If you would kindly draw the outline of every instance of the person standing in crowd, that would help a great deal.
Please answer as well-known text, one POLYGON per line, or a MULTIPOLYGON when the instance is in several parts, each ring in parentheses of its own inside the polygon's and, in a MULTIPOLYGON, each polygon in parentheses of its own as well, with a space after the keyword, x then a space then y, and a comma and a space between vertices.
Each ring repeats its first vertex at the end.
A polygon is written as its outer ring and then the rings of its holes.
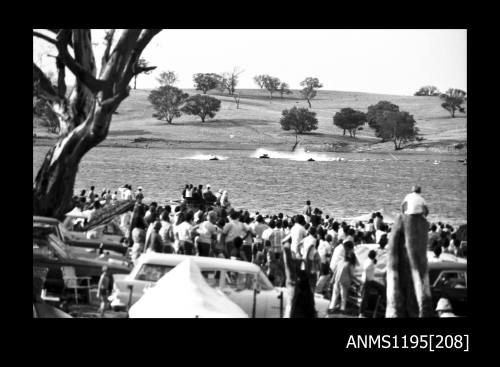
POLYGON ((169 211, 166 210, 162 212, 160 217, 161 221, 161 227, 159 233, 162 240, 163 246, 163 253, 174 253, 173 240, 174 242, 173 227, 170 221, 170 216, 169 211))
POLYGON ((291 249, 293 259, 301 259, 301 249, 304 238, 307 236, 307 232, 304 227, 305 223, 306 225, 304 216, 300 215, 296 215, 296 221, 292 228, 291 227, 290 232, 282 241, 282 245, 289 240, 291 240, 291 249))
POLYGON ((297 274, 297 280, 295 284, 291 304, 290 318, 317 318, 317 313, 315 309, 314 295, 312 289, 311 291, 309 276, 305 270, 299 270, 297 274))
POLYGON ((123 194, 123 199, 126 200, 133 200, 132 186, 127 184, 123 194))
POLYGON ((223 217, 217 220, 217 240, 215 244, 214 256, 216 257, 225 258, 225 249, 224 251, 225 246, 222 232, 226 223, 223 217))
POLYGON ((220 200, 220 204, 224 209, 229 210, 231 205, 229 201, 227 189, 226 191, 225 189, 222 193, 220 200))
POLYGON ((146 241, 146 247, 148 252, 164 253, 163 252, 164 246, 161 237, 159 233, 160 228, 161 229, 162 225, 160 221, 154 221, 153 224, 153 230, 151 234, 147 240, 146 241))
POLYGON ((361 296, 362 299, 360 307, 360 317, 364 317, 367 310, 370 292, 372 290, 376 291, 377 294, 381 296, 385 295, 385 288, 382 284, 377 281, 375 277, 375 273, 377 261, 376 257, 378 253, 374 250, 369 250, 368 257, 362 265, 363 270, 362 275, 361 281, 362 285, 361 296))
POLYGON ((230 259, 244 261, 248 261, 243 251, 241 251, 243 241, 240 237, 236 237, 233 242, 233 247, 231 251, 230 258, 230 259))
POLYGON ((90 189, 90 191, 88 197, 90 203, 93 203, 95 200, 97 195, 95 193, 95 186, 91 186, 90 189))
POLYGON ((105 195, 105 201, 106 205, 110 205, 112 202, 112 197, 111 190, 107 190, 106 194, 105 195))
POLYGON ((449 252, 450 253, 456 256, 458 252, 457 239, 456 233, 451 233, 450 238, 450 243, 448 248, 449 252))
POLYGON ((320 257, 316 249, 318 241, 316 237, 316 227, 312 226, 309 229, 309 234, 304 240, 303 252, 304 256, 305 264, 305 270, 308 275, 312 292, 315 290, 319 274, 321 269, 321 262, 320 257))
POLYGON ((217 200, 217 199, 211 190, 211 186, 207 184, 205 192, 203 194, 203 198, 205 201, 207 205, 212 206, 214 205, 217 200))
POLYGON ((179 245, 178 253, 188 255, 195 255, 196 251, 193 241, 192 237, 193 221, 194 215, 192 211, 190 211, 185 214, 185 216, 181 213, 179 216, 179 222, 182 218, 182 222, 178 225, 177 225, 175 234, 177 238, 179 245))
POLYGON ((430 231, 428 235, 428 248, 426 248, 430 251, 433 251, 435 244, 437 244, 439 239, 439 235, 437 232, 437 228, 436 224, 432 224, 430 228, 430 231))
POLYGON ((149 242, 149 239, 154 230, 155 222, 156 224, 157 218, 156 213, 154 213, 149 216, 145 216, 144 218, 147 225, 146 236, 146 249, 149 242))
POLYGON ((143 188, 140 186, 139 186, 136 192, 135 197, 136 200, 139 199, 143 200, 144 199, 143 188))
POLYGON ((375 234, 375 242, 378 243, 379 243, 382 236, 387 236, 388 232, 387 231, 388 228, 386 224, 384 223, 382 223, 376 231, 375 234))
MULTIPOLYGON (((347 304, 348 294, 349 289, 356 278, 355 275, 354 270, 356 263, 356 258, 353 250, 349 250, 351 251, 346 252, 344 259, 339 263, 335 272, 334 273, 334 281, 333 294, 331 302, 333 311, 340 310, 340 312, 345 312, 347 304)), ((348 243, 352 244, 352 242, 345 242, 348 243)))
POLYGON ((193 197, 193 186, 191 183, 185 190, 185 199, 188 200, 192 199, 193 197))
POLYGON ((132 262, 135 264, 140 255, 145 251, 145 240, 146 236, 144 219, 140 216, 134 216, 134 219, 132 220, 131 227, 132 227, 131 236, 133 244, 132 243, 131 258, 132 262))
POLYGON ((210 253, 215 251, 215 243, 217 240, 217 225, 216 227, 217 216, 215 212, 211 211, 207 214, 207 219, 199 225, 198 230, 199 237, 198 242, 198 252, 199 256, 210 256, 210 253))
POLYGON ((99 311, 103 319, 105 312, 109 306, 109 302, 108 298, 111 294, 113 287, 113 277, 109 270, 107 266, 103 266, 101 275, 98 284, 98 296, 101 301, 99 311))
POLYGON ((226 223, 222 232, 222 240, 224 244, 225 254, 227 258, 230 256, 232 249, 234 245, 233 243, 235 238, 238 237, 245 238, 247 234, 248 230, 245 225, 245 224, 239 221, 239 213, 235 211, 231 211, 230 215, 230 219, 228 223, 226 223))
POLYGON ((255 222, 251 225, 252 232, 256 235, 253 241, 254 247, 253 253, 254 257, 257 252, 263 252, 264 248, 263 237, 262 239, 263 232, 269 228, 267 224, 265 224, 264 220, 262 216, 263 215, 258 215, 255 222))
POLYGON ((304 208, 303 212, 306 224, 307 223, 309 223, 312 215, 312 209, 310 200, 308 200, 306 201, 306 205, 304 208))
POLYGON ((319 233, 319 244, 317 249, 320 260, 320 276, 316 285, 315 292, 322 294, 324 290, 325 285, 327 285, 330 271, 329 266, 331 260, 332 250, 331 244, 332 240, 332 235, 324 235, 326 234, 324 230, 320 230, 319 233))
POLYGON ((246 231, 246 235, 243 239, 242 251, 245 253, 245 259, 250 262, 252 261, 253 237, 254 239, 255 235, 255 234, 252 229, 251 224, 251 219, 249 215, 246 215, 244 219, 245 228, 247 232, 246 231))

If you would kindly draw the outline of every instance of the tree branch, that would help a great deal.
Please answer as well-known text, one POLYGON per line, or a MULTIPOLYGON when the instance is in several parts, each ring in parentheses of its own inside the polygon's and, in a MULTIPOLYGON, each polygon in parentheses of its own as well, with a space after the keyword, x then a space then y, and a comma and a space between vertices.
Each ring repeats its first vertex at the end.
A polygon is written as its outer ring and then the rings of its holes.
POLYGON ((54 89, 50 80, 37 65, 33 61, 33 82, 34 92, 39 96, 43 98, 52 102, 61 102, 61 99, 57 93, 54 89))
POLYGON ((57 41, 56 45, 59 52, 59 55, 64 63, 77 78, 78 79, 95 94, 104 88, 106 83, 103 81, 97 79, 87 70, 74 59, 69 53, 67 47, 71 39, 72 30, 67 29, 63 29, 58 33, 57 37, 57 41))
POLYGON ((143 67, 142 67, 137 66, 133 67, 133 74, 134 76, 139 74, 145 72, 151 71, 157 68, 157 66, 143 67))
POLYGON ((115 29, 112 29, 106 33, 105 37, 106 43, 106 47, 102 58, 101 65, 101 74, 104 67, 109 60, 110 55, 110 51, 112 44, 115 31, 115 29))
POLYGON ((45 35, 39 32, 35 31, 33 31, 33 36, 40 38, 54 45, 57 45, 57 41, 56 40, 45 35))

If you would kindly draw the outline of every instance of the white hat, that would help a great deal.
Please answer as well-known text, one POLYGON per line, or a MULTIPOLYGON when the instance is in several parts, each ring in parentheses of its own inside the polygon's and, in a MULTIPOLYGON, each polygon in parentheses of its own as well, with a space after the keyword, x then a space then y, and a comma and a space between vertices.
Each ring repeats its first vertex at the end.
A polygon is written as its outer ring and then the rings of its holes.
POLYGON ((142 186, 140 186, 139 185, 138 190, 142 190, 142 186))
POLYGON ((440 298, 437 305, 436 310, 437 311, 453 311, 452 308, 450 301, 446 298, 440 298))
POLYGON ((207 184, 206 187, 209 188, 211 187, 210 184, 207 184))

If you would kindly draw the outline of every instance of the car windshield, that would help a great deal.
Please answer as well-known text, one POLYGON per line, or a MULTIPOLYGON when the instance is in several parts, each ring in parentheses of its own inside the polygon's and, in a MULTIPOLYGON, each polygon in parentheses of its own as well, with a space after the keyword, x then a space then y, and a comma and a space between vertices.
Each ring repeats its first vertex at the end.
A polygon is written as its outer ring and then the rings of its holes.
MULTIPOLYGON (((164 275, 174 268, 174 266, 151 264, 143 264, 137 274, 135 278, 137 280, 152 282, 156 282, 164 275)), ((203 270, 201 272, 203 276, 209 285, 213 287, 218 287, 220 279, 220 271, 214 270, 203 270)))

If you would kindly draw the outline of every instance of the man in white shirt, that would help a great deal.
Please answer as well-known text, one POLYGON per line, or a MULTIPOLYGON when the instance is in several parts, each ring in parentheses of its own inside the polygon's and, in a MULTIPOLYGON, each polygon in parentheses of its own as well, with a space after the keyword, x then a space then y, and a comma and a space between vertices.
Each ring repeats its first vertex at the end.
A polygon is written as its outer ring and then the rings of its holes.
POLYGON ((216 225, 217 215, 214 211, 210 211, 207 216, 207 220, 201 223, 198 228, 198 232, 199 236, 198 241, 198 252, 199 256, 210 256, 210 251, 214 242, 217 238, 218 229, 216 225))
POLYGON ((308 235, 304 238, 303 244, 301 252, 302 256, 304 259, 307 255, 310 247, 313 246, 315 247, 317 242, 316 233, 316 228, 312 226, 311 226, 308 231, 308 235))
POLYGON ((408 194, 404 199, 401 205, 401 210, 403 214, 412 215, 423 215, 425 218, 428 214, 428 209, 425 201, 421 195, 421 190, 420 186, 412 186, 412 193, 408 194))
POLYGON ((223 243, 225 243, 226 258, 229 258, 233 247, 233 242, 236 237, 241 237, 242 239, 246 237, 248 230, 244 223, 239 221, 239 214, 233 210, 230 215, 230 219, 228 223, 226 223, 223 229, 222 233, 223 243))
POLYGON ((297 258, 301 258, 300 255, 302 253, 298 248, 302 246, 303 240, 307 235, 307 232, 304 227, 305 223, 305 218, 301 215, 297 215, 295 224, 291 229, 289 234, 281 241, 284 243, 291 239, 291 246, 290 248, 293 255, 297 258))

